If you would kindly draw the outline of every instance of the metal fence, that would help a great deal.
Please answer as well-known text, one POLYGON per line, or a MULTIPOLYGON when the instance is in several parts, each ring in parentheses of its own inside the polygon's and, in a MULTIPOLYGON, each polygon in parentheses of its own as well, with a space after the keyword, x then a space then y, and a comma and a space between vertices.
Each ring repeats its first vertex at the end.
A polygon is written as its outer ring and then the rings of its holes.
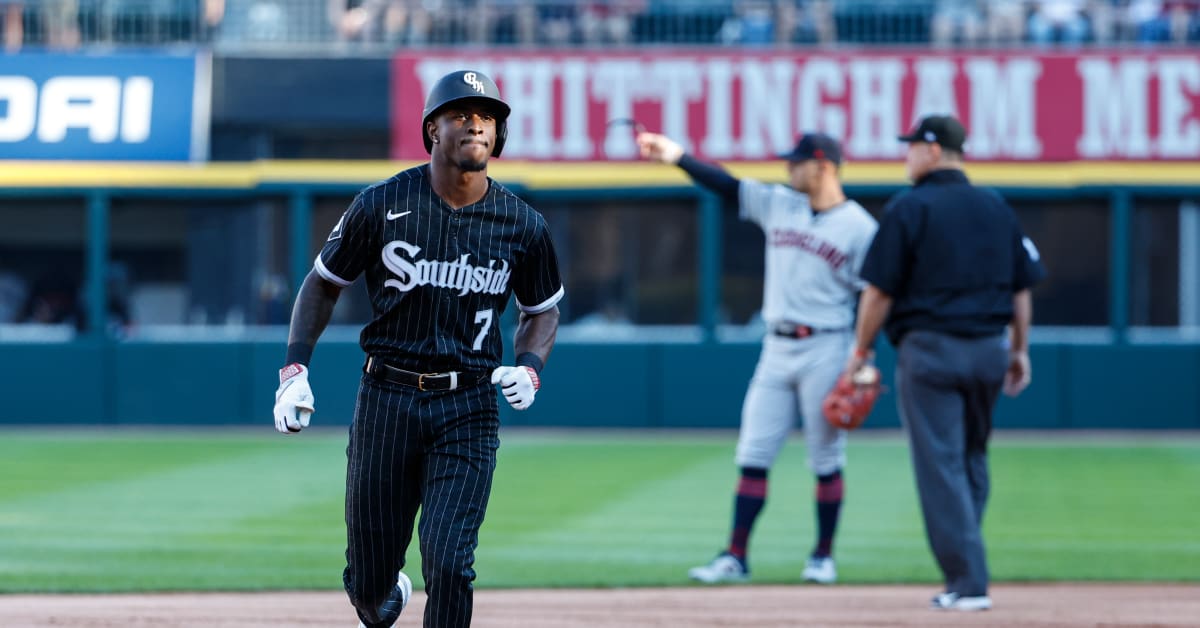
POLYGON ((219 49, 386 52, 399 47, 436 46, 589 47, 679 45, 758 46, 902 45, 973 46, 1123 44, 1196 45, 1200 40, 1200 13, 1190 3, 1145 3, 1114 0, 1079 2, 1076 10, 1053 12, 1048 3, 1025 0, 331 0, 1 0, 4 44, 9 52, 24 47, 55 48, 210 44, 219 49))

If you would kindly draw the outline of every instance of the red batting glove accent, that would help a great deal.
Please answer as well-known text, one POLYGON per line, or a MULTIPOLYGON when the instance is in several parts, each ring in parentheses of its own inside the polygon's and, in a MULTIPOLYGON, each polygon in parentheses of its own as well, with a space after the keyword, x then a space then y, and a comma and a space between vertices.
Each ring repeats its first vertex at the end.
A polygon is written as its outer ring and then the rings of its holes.
POLYGON ((535 390, 540 390, 540 380, 537 372, 531 367, 527 366, 522 367, 526 369, 530 376, 533 386, 535 390))
POLYGON ((298 363, 292 363, 280 369, 279 376, 281 385, 285 381, 303 372, 304 367, 298 363))

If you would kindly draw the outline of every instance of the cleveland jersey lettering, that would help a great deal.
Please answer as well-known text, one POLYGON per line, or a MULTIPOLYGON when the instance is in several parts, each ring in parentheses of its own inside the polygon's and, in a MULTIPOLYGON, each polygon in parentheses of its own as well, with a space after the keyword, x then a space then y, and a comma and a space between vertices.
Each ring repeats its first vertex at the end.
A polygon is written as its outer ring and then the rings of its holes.
POLYGON ((789 229, 774 229, 771 233, 771 246, 778 247, 795 247, 812 254, 826 261, 836 272, 849 258, 848 254, 838 249, 837 246, 823 239, 812 233, 807 233, 789 229))
POLYGON ((762 317, 769 324, 781 322, 799 323, 818 328, 837 329, 852 327, 858 292, 864 285, 858 275, 868 247, 877 229, 877 222, 861 205, 851 199, 821 212, 812 211, 808 196, 786 186, 741 178, 739 188, 741 217, 759 225, 766 235, 763 308, 762 317))

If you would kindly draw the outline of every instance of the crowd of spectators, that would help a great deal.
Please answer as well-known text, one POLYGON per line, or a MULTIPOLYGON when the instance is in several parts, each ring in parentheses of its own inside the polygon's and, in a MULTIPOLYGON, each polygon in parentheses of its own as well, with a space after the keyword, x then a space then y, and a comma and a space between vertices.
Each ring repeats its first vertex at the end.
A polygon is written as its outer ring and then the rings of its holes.
POLYGON ((1087 43, 1106 44, 1133 42, 1143 44, 1184 43, 1200 41, 1200 2, 1185 0, 1038 0, 1031 2, 1019 0, 938 0, 930 24, 930 41, 936 45, 1002 45, 1028 42, 1039 45, 1057 44, 1076 45, 1087 43))
POLYGON ((64 50, 89 45, 213 42, 220 44, 303 44, 388 47, 438 45, 566 46, 681 45, 761 46, 863 44, 955 46, 1185 44, 1200 42, 1200 0, 0 0, 4 45, 10 51, 29 45, 64 50))
MULTIPOLYGON (((403 45, 462 44, 536 46, 604 46, 638 44, 665 44, 747 46, 861 44, 931 44, 937 46, 972 46, 1112 44, 1181 44, 1200 41, 1200 0, 533 0, 323 0, 333 40, 348 43, 403 45)), ((271 5, 279 0, 240 0, 249 5, 271 5)))
POLYGON ((1182 44, 1200 41, 1200 0, 531 0, 325 0, 335 39, 340 41, 402 45, 456 44, 550 46, 602 46, 636 44, 763 46, 855 44, 931 44, 937 46, 978 46, 1110 44, 1182 44))

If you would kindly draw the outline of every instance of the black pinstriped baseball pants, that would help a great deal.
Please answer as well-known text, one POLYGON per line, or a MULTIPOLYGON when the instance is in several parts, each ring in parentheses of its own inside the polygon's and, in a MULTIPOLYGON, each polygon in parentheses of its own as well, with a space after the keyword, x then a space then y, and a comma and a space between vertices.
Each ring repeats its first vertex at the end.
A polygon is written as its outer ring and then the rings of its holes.
POLYGON ((495 389, 487 382, 448 392, 423 392, 414 388, 378 381, 366 374, 361 381, 349 437, 346 503, 347 544, 344 586, 364 625, 389 627, 396 617, 380 616, 379 609, 395 587, 397 570, 402 570, 419 508, 421 512, 418 530, 427 598, 424 627, 470 626, 472 616, 475 549, 490 493, 498 446, 499 419, 495 389))

